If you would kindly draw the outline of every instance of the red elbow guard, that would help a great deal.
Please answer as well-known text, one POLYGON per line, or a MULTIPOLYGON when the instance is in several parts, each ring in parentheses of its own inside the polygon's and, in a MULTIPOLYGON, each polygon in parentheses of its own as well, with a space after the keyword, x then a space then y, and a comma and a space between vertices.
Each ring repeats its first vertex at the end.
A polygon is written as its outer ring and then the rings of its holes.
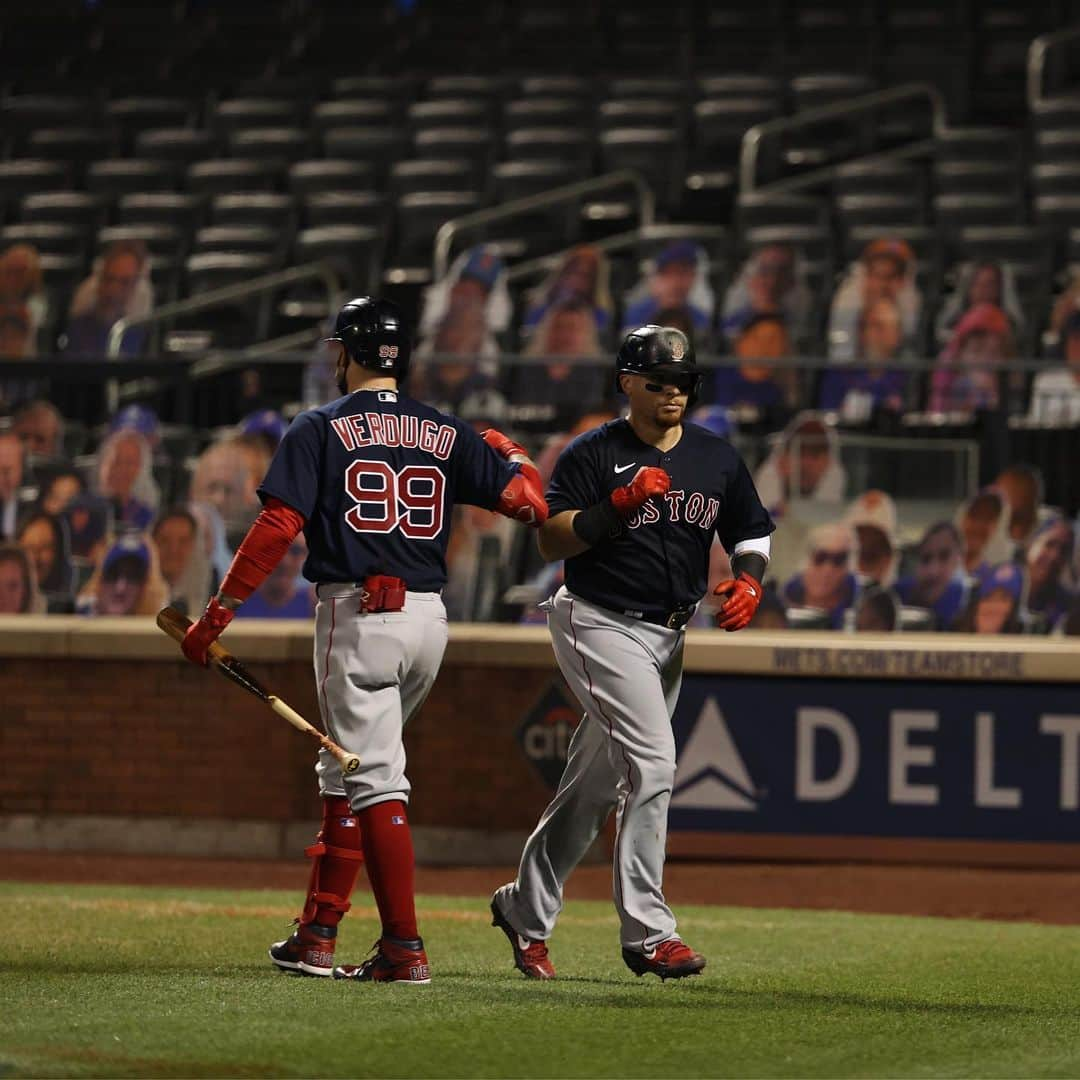
POLYGON ((495 508, 496 512, 513 519, 537 527, 546 522, 549 513, 539 473, 531 462, 520 462, 518 471, 504 489, 495 508))

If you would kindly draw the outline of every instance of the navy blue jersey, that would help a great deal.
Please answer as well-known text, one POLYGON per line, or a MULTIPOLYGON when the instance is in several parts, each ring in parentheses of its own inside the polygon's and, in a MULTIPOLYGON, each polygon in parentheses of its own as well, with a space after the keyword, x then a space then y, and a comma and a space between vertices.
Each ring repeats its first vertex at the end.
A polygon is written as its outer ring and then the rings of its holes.
POLYGON ((628 528, 615 540, 603 543, 565 560, 566 588, 587 601, 621 612, 671 610, 698 603, 707 588, 709 555, 714 533, 730 554, 738 542, 769 536, 775 526, 759 499, 751 477, 739 454, 727 441, 695 424, 683 424, 680 441, 666 452, 640 441, 627 419, 609 422, 572 440, 558 459, 547 496, 551 516, 570 509, 587 509, 631 481, 640 467, 662 467, 671 477, 671 489, 665 496, 652 498, 627 520, 628 528))
POLYGON ((310 550, 302 574, 312 582, 357 582, 374 573, 401 577, 413 591, 439 591, 446 583, 446 555, 453 505, 463 502, 492 510, 517 469, 492 450, 469 425, 408 397, 388 390, 360 390, 296 417, 280 443, 258 493, 261 499, 277 498, 306 517, 304 533, 310 550))

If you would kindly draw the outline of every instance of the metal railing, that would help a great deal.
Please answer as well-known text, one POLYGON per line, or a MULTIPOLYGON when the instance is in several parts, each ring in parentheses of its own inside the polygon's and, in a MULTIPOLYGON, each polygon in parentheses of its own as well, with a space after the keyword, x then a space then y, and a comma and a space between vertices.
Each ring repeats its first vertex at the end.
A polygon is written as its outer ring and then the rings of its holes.
POLYGON ((1029 109, 1033 110, 1052 96, 1045 93, 1048 61, 1052 53, 1061 45, 1080 38, 1080 24, 1034 38, 1029 47, 1027 57, 1027 98, 1029 109))
POLYGON ((451 219, 443 223, 437 231, 433 251, 433 278, 437 281, 444 277, 448 268, 451 249, 455 236, 463 230, 478 228, 522 214, 570 203, 585 196, 625 186, 633 187, 637 195, 639 223, 644 226, 653 224, 655 217, 655 197, 651 189, 640 174, 632 170, 619 170, 589 179, 565 185, 451 219))
POLYGON ((154 325, 182 316, 225 306, 236 301, 269 293, 283 287, 311 280, 321 280, 326 287, 327 307, 331 312, 338 307, 342 293, 341 280, 334 266, 327 261, 317 261, 289 269, 259 276, 243 283, 225 286, 185 299, 162 305, 145 315, 117 320, 110 329, 106 357, 110 361, 119 357, 125 332, 136 327, 154 325))
MULTIPOLYGON (((944 97, 936 86, 919 81, 859 96, 848 101, 800 111, 790 116, 776 118, 749 128, 743 137, 740 153, 739 184, 741 193, 748 194, 755 191, 786 192, 815 186, 832 178, 838 166, 828 166, 759 187, 757 180, 758 166, 763 142, 776 136, 836 120, 849 119, 909 100, 925 99, 931 107, 931 131, 935 134, 947 128, 947 115, 944 97)), ((931 140, 914 140, 909 146, 860 156, 858 161, 869 161, 925 154, 930 148, 931 140)))
MULTIPOLYGON (((618 252, 642 243, 688 239, 698 242, 705 246, 712 240, 723 241, 731 233, 727 226, 671 224, 653 224, 593 241, 590 245, 605 253, 618 252)), ((568 254, 569 248, 516 263, 507 272, 508 281, 515 282, 549 270, 568 254)))

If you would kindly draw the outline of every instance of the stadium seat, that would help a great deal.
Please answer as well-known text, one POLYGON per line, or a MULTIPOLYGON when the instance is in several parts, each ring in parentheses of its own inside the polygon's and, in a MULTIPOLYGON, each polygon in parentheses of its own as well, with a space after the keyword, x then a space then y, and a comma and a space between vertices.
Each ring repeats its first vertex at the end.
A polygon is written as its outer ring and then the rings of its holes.
POLYGON ((157 256, 176 257, 181 254, 186 245, 187 237, 176 226, 158 223, 136 223, 138 224, 109 226, 98 231, 96 239, 96 246, 99 251, 116 242, 142 242, 150 254, 157 256))
POLYGON ((1041 163, 1071 163, 1080 162, 1080 131, 1071 128, 1040 131, 1035 134, 1034 147, 1036 159, 1041 163))
POLYGON ((432 77, 428 82, 425 89, 425 97, 431 100, 448 99, 475 99, 485 101, 495 101, 503 96, 507 88, 507 80, 501 76, 469 75, 449 75, 432 77))
POLYGON ((99 161, 89 164, 86 174, 86 186, 92 192, 97 192, 115 199, 126 193, 175 190, 178 180, 178 167, 174 162, 128 158, 99 161))
POLYGON ((775 118, 779 114, 775 99, 768 97, 744 96, 726 96, 706 99, 696 103, 693 108, 694 134, 692 154, 693 161, 698 165, 721 164, 732 164, 737 160, 743 138, 749 128, 775 118))
POLYGON ((294 246, 294 260, 298 263, 329 261, 338 271, 347 290, 357 294, 375 289, 378 280, 379 264, 382 253, 382 237, 379 230, 370 226, 354 224, 311 227, 298 232, 294 246))
POLYGON ((933 176, 936 190, 940 194, 1002 195, 1010 197, 1018 201, 1021 196, 1020 174, 1016 164, 1010 161, 993 161, 972 160, 968 161, 940 161, 935 163, 933 176))
POLYGON ((332 99, 366 99, 388 103, 403 111, 404 103, 414 98, 417 90, 416 81, 412 76, 394 75, 352 75, 335 78, 331 85, 332 99))
POLYGON ((284 164, 273 160, 264 160, 233 158, 218 158, 191 163, 186 172, 186 186, 190 191, 210 196, 223 193, 273 189, 278 187, 285 169, 284 164))
POLYGON ((290 237, 282 235, 280 231, 269 226, 254 224, 208 225, 197 229, 193 237, 192 252, 232 252, 266 254, 273 260, 275 268, 281 265, 290 237))
POLYGON ((185 128, 160 128, 146 130, 138 133, 135 138, 135 152, 140 156, 188 164, 213 157, 219 148, 217 137, 210 131, 185 128))
POLYGON ((188 193, 160 192, 140 192, 121 195, 116 207, 116 222, 122 225, 147 224, 157 223, 176 226, 188 233, 197 226, 203 215, 205 200, 199 195, 188 193))
POLYGON ((924 172, 913 164, 902 161, 887 161, 865 162, 856 161, 840 165, 837 169, 832 182, 832 189, 834 198, 846 195, 913 195, 921 201, 925 198, 926 185, 924 172))
POLYGON ((591 170, 594 154, 594 144, 589 134, 577 127, 552 127, 515 129, 507 132, 505 138, 505 159, 539 159, 560 161, 581 172, 591 170))
POLYGON ((495 144, 494 130, 484 126, 442 126, 417 129, 413 134, 414 156, 433 158, 461 158, 473 162, 481 176, 485 176, 494 158, 495 144))
POLYGON ((309 157, 312 148, 310 136, 306 130, 296 127, 261 127, 257 128, 232 130, 227 137, 229 152, 234 156, 251 160, 281 162, 290 164, 309 157))
POLYGON ((777 112, 781 110, 784 97, 784 88, 781 80, 774 76, 765 74, 735 73, 737 74, 705 74, 698 77, 697 86, 701 98, 717 100, 748 97, 772 101, 777 112))
POLYGON ((667 127, 681 134, 685 126, 685 111, 681 100, 662 98, 657 99, 629 97, 605 101, 600 104, 597 113, 597 127, 602 132, 623 128, 667 127))
POLYGON ((925 215, 922 201, 916 194, 849 194, 838 196, 834 202, 834 211, 842 233, 846 233, 855 227, 872 225, 879 227, 881 232, 886 232, 894 226, 924 223, 925 215))
POLYGON ((477 187, 478 173, 473 163, 465 159, 443 159, 420 158, 396 163, 391 167, 389 181, 389 192, 396 196, 418 191, 474 191, 477 187))
POLYGON ((211 126, 225 138, 238 130, 264 128, 287 128, 298 124, 303 116, 297 103, 279 98, 253 97, 243 97, 219 101, 213 108, 209 117, 211 126))
POLYGON ((86 192, 37 192, 23 196, 20 202, 19 218, 25 222, 45 221, 71 224, 93 230, 103 224, 107 210, 107 201, 102 195, 86 192))
POLYGON ((84 167, 87 162, 110 157, 115 149, 115 138, 108 132, 100 128, 78 127, 38 128, 30 134, 27 140, 27 153, 32 157, 66 162, 74 166, 84 167))
POLYGON ((367 99, 351 99, 335 100, 316 103, 311 113, 310 122, 312 127, 319 134, 331 129, 357 126, 362 127, 382 127, 395 124, 401 112, 397 102, 375 98, 367 99))
POLYGON ((600 134, 599 143, 602 170, 606 172, 628 169, 640 173, 652 188, 660 207, 669 207, 679 202, 685 170, 685 153, 683 143, 678 132, 666 127, 632 127, 610 129, 600 134))
POLYGON ((629 99, 680 102, 684 101, 688 92, 688 82, 682 78, 666 76, 619 76, 610 79, 607 86, 608 96, 613 99, 629 99))
POLYGON ((494 114, 493 108, 487 99, 449 97, 440 99, 417 102, 409 105, 406 112, 409 127, 413 132, 427 128, 485 126, 490 122, 494 114))
POLYGON ((1047 195, 1069 195, 1080 191, 1080 160, 1075 162, 1048 164, 1035 164, 1030 169, 1030 181, 1033 195, 1037 197, 1047 195))
POLYGON ((383 184, 391 163, 407 156, 408 135, 400 126, 348 126, 348 127, 328 129, 322 134, 324 151, 326 158, 344 159, 365 162, 371 169, 379 184, 383 184))
POLYGON ((585 76, 565 75, 538 75, 522 77, 519 84, 519 92, 523 98, 536 97, 565 98, 587 103, 591 102, 595 92, 594 81, 590 78, 585 76))
POLYGON ((13 202, 23 196, 44 191, 53 191, 64 188, 69 184, 70 172, 65 163, 38 159, 17 159, 0 162, 0 205, 6 202, 13 202))
POLYGON ((951 128, 935 134, 935 159, 938 163, 989 160, 1018 163, 1021 156, 1020 140, 1015 130, 999 127, 971 127, 967 128, 951 128))
POLYGON ((587 115, 587 106, 578 99, 567 97, 543 96, 536 95, 507 101, 503 113, 503 122, 506 129, 517 130, 531 128, 588 126, 582 122, 587 115))
POLYGON ((231 192, 214 195, 210 202, 209 219, 214 225, 261 225, 278 230, 290 237, 296 222, 296 201, 293 195, 273 192, 231 192))
POLYGON ((41 221, 34 221, 8 225, 0 228, 0 248, 16 243, 33 245, 42 253, 84 256, 89 246, 90 223, 81 224, 41 221))
POLYGON ((481 207, 478 194, 463 192, 415 192, 399 198, 396 203, 398 225, 396 259, 426 264, 430 262, 436 232, 445 221, 473 212, 481 207))
POLYGON ((961 193, 936 195, 933 200, 933 217, 938 227, 947 233, 954 232, 963 227, 971 225, 1014 225, 1022 223, 1023 213, 1018 198, 1002 195, 961 193))
POLYGON ((92 98, 50 93, 46 94, 28 93, 0 97, 0 137, 6 157, 31 156, 25 152, 27 139, 34 131, 66 125, 91 125, 99 121, 99 112, 92 98))
POLYGON ((164 128, 186 127, 190 125, 196 111, 191 101, 182 97, 139 97, 118 98, 105 104, 105 115, 108 123, 116 131, 125 151, 133 150, 136 136, 143 131, 164 128))
POLYGON ((739 194, 736 202, 735 221, 739 233, 761 226, 799 225, 804 226, 825 226, 827 217, 826 205, 822 200, 800 195, 770 195, 765 193, 739 194))
POLYGON ((288 169, 288 188, 297 195, 304 196, 321 191, 364 191, 374 188, 375 172, 373 167, 368 161, 341 159, 314 159, 295 163, 288 169))
POLYGON ((385 232, 388 227, 387 197, 374 191, 352 190, 328 190, 307 192, 301 196, 304 223, 307 227, 330 226, 337 224, 354 224, 378 227, 385 232))

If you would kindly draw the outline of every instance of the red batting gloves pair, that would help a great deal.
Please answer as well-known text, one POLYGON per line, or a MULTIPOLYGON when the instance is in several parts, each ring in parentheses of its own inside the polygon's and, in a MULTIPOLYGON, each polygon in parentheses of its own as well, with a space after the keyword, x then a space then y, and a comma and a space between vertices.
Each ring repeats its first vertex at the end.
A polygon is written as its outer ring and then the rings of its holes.
POLYGON ((481 437, 488 445, 505 459, 511 461, 520 459, 529 460, 529 455, 523 447, 496 429, 487 429, 481 433, 481 437))
POLYGON ((207 667, 209 661, 208 652, 210 645, 215 642, 234 617, 234 611, 220 604, 215 596, 210 600, 204 613, 199 620, 189 627, 181 644, 184 655, 192 662, 207 667))
POLYGON ((714 595, 729 597, 721 607, 717 617, 717 626, 728 631, 736 631, 744 628, 750 623, 761 601, 762 591, 761 583, 743 571, 737 579, 728 579, 719 583, 714 590, 714 595))
POLYGON ((627 517, 639 508, 652 497, 666 494, 670 488, 670 477, 664 469, 657 467, 642 467, 637 472, 629 484, 614 490, 610 496, 610 500, 620 517, 627 517))

